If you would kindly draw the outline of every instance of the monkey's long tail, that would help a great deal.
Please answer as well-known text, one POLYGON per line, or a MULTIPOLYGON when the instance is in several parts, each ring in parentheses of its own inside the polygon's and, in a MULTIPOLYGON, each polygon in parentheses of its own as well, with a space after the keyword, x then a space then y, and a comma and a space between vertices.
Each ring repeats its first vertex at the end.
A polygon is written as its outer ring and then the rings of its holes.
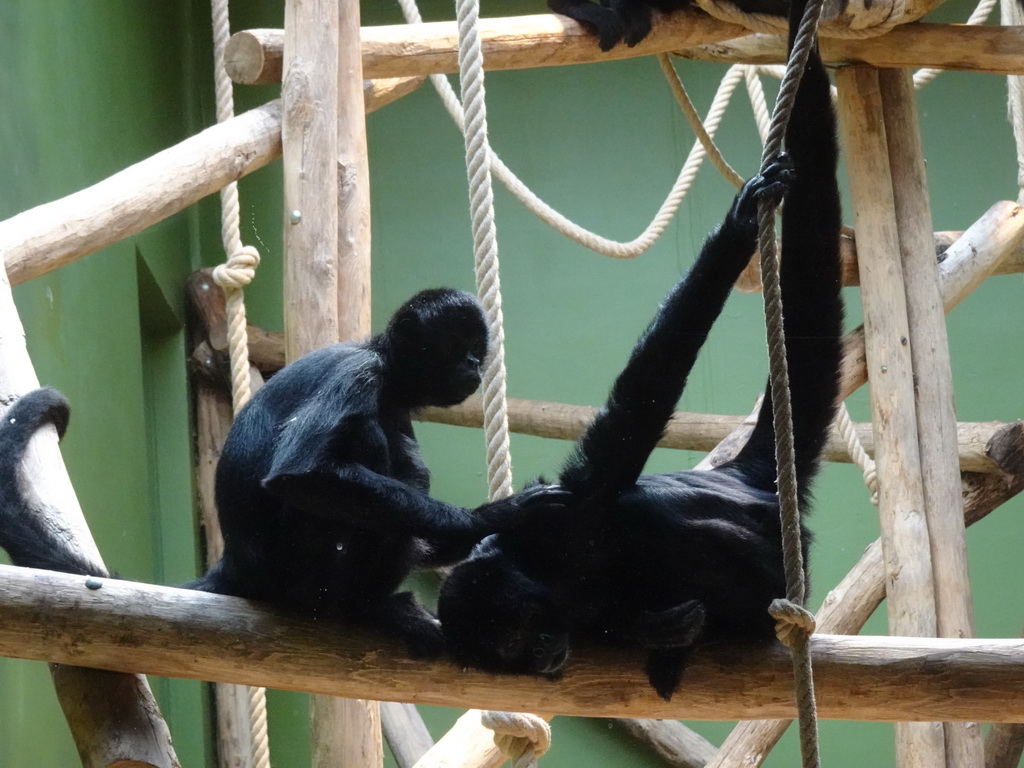
POLYGON ((106 570, 76 552, 69 544, 72 535, 53 523, 57 517, 34 507, 23 492, 19 475, 19 467, 31 438, 44 425, 53 424, 62 438, 69 420, 70 408, 65 397, 53 388, 39 388, 24 395, 5 413, 0 428, 0 547, 6 550, 14 565, 85 575, 108 576, 106 570))

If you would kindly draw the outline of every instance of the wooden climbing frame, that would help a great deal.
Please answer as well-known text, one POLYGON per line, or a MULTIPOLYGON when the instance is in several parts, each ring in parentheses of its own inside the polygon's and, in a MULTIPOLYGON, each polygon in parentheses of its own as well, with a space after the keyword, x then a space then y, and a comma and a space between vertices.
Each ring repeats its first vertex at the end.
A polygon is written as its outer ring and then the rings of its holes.
MULTIPOLYGON (((1024 722, 1024 641, 931 638, 973 635, 962 529, 1023 488, 1021 427, 956 424, 942 315, 993 271, 1024 271, 1024 218, 1018 205, 999 202, 966 233, 933 235, 908 67, 924 66, 1024 75, 1024 29, 910 23, 868 40, 825 36, 822 56, 840 67, 836 82, 859 241, 845 244, 847 282, 862 285, 866 326, 848 335, 843 376, 844 395, 872 379, 872 441, 880 475, 882 535, 817 616, 821 634, 812 640, 821 714, 827 718, 900 720, 897 749, 900 767, 979 766, 980 735, 959 721, 1024 722), (851 638, 886 595, 894 638, 851 638), (936 238, 950 247, 939 271, 933 270, 936 238)), ((146 228, 282 154, 284 159, 285 335, 254 350, 254 362, 271 369, 320 345, 369 334, 369 221, 365 112, 409 93, 429 74, 456 71, 456 31, 452 22, 359 28, 358 3, 337 3, 338 17, 324 19, 325 5, 286 2, 285 29, 239 32, 229 48, 228 66, 237 82, 282 81, 282 100, 233 118, 84 191, 0 222, 0 249, 11 284, 33 278, 146 228)), ((654 696, 635 669, 617 667, 614 653, 580 660, 559 686, 515 677, 496 687, 491 676, 407 660, 399 647, 384 648, 361 636, 252 610, 242 600, 112 580, 83 600, 81 579, 0 566, 6 596, 0 610, 0 654, 136 672, 314 691, 315 764, 380 765, 379 708, 369 697, 583 715, 700 719, 789 718, 793 715, 787 656, 776 648, 741 655, 728 649, 698 653, 684 699, 668 704, 654 696), (75 639, 39 630, 39 615, 63 616, 75 639)), ((784 42, 691 9, 659 20, 652 35, 638 46, 601 54, 583 29, 552 15, 486 20, 482 30, 487 68, 508 69, 571 64, 672 51, 685 58, 746 63, 783 63, 784 42)), ((57 683, 76 677, 65 696, 96 703, 71 724, 81 748, 99 754, 111 740, 95 738, 154 709, 138 676, 109 677, 119 692, 96 688, 95 673, 58 667, 57 683)), ((98 558, 69 486, 53 438, 40 441, 35 487, 71 520, 72 537, 98 558)), ((6 284, 0 292, 0 393, 21 393, 36 385, 6 284)), ((503 759, 485 730, 468 716, 417 765, 495 765, 503 759)), ((512 429, 572 439, 592 412, 556 404, 511 402, 512 429)), ((671 445, 707 449, 743 427, 740 421, 678 415, 666 436, 671 445)), ((777 724, 756 722, 739 727, 709 765, 722 767, 767 751, 781 732, 777 724)), ((140 729, 127 748, 140 763, 170 768, 174 754, 153 745, 150 729, 140 729)), ((425 419, 478 425, 478 399, 455 409, 427 411, 425 419)), ((222 419, 213 405, 199 416, 212 430, 222 419)), ((934 4, 922 3, 907 15, 914 19, 934 4)), ((212 458, 201 464, 208 482, 212 458)))

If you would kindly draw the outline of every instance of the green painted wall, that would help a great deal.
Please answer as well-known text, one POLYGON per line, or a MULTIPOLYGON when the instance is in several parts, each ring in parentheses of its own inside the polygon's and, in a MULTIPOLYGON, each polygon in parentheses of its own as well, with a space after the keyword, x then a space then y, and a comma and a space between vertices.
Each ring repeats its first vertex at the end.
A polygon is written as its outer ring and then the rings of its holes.
MULTIPOLYGON (((75 417, 63 449, 83 506, 109 564, 128 578, 177 584, 194 573, 187 396, 180 329, 182 281, 193 267, 220 261, 216 200, 211 199, 145 233, 14 291, 40 378, 70 395, 75 417)), ((0 3, 0 219, 84 187, 187 136, 212 121, 207 5, 198 0, 158 3, 88 0, 74 4, 0 3)), ((644 227, 673 181, 692 139, 653 60, 491 74, 486 81, 493 147, 539 194, 570 217, 611 237, 630 239, 644 227)), ((732 190, 708 167, 673 224, 649 254, 621 263, 595 256, 546 229, 502 189, 497 192, 510 396, 598 404, 640 329, 727 207, 732 190)), ((377 327, 410 293, 430 285, 473 286, 462 141, 427 86, 369 118, 374 248, 374 308, 377 327)), ((1014 197, 1016 172, 1001 80, 995 76, 946 74, 920 94, 920 105, 936 229, 963 229, 996 200, 1014 197)), ((949 317, 960 419, 1020 419, 1024 343, 1024 283, 1019 275, 992 279, 949 317)), ((736 295, 714 331, 680 407, 718 413, 746 413, 766 371, 759 297, 736 295)), ((70 766, 76 759, 42 664, 0 659, 0 767, 70 766)), ((986 636, 1015 636, 1024 620, 1024 598, 1017 588, 1024 503, 1017 499, 969 534, 979 631, 986 636)), ((822 477, 812 524, 818 540, 811 562, 818 602, 877 535, 877 518, 852 467, 834 466, 822 477)), ((252 322, 280 331, 280 168, 276 163, 241 184, 243 239, 259 246, 264 257, 257 283, 247 292, 252 322)), ((424 424, 418 429, 439 498, 474 506, 485 496, 482 436, 474 430, 424 424)), ((548 767, 642 765, 643 755, 605 721, 558 719, 548 767)), ((189 766, 210 764, 202 687, 199 683, 155 680, 182 761, 189 766)), ((826 722, 822 727, 824 761, 830 768, 892 764, 891 725, 826 722)), ((273 760, 279 768, 309 764, 304 695, 271 693, 273 760)), ((759 153, 749 109, 740 95, 720 133, 724 153, 743 175, 754 171, 759 153)), ((516 483, 556 468, 569 446, 562 442, 513 436, 516 483)), ((281 26, 280 2, 235 3, 233 28, 281 26)), ((680 70, 700 109, 706 109, 723 69, 687 63, 680 70)), ((484 15, 540 12, 544 0, 484 0, 484 15)), ((654 471, 693 465, 700 456, 661 451, 651 461, 654 471)), ((393 23, 398 17, 390 3, 364 3, 364 23, 393 23)), ((239 110, 276 97, 276 87, 238 91, 239 110)), ((458 714, 456 710, 423 709, 436 737, 458 714)), ((791 734, 768 761, 768 766, 794 765, 796 746, 791 734)), ((451 16, 449 0, 424 2, 427 18, 451 16)), ((705 723, 694 726, 714 741, 728 733, 729 724, 705 723)), ((970 9, 954 0, 942 16, 962 20, 970 9)), ((858 320, 857 291, 848 291, 851 323, 858 320)), ((867 416, 862 392, 853 405, 856 418, 867 416)), ((881 614, 867 631, 885 631, 881 614)))
MULTIPOLYGON (((67 268, 14 289, 39 379, 66 392, 74 406, 73 424, 62 449, 92 530, 109 565, 127 578, 173 584, 193 577, 196 566, 191 497, 188 406, 181 331, 182 281, 196 263, 195 213, 189 212, 67 268)), ((193 36, 206 34, 187 3, 96 2, 76 3, 0 3, 0 219, 78 190, 189 136, 201 123, 192 117, 196 92, 191 72, 207 73, 205 40, 198 46, 193 36)), ((43 664, 4 660, 0 664, 0 765, 14 767, 75 765, 77 758, 43 664)), ((153 680, 181 758, 190 766, 207 763, 201 683, 153 680)))

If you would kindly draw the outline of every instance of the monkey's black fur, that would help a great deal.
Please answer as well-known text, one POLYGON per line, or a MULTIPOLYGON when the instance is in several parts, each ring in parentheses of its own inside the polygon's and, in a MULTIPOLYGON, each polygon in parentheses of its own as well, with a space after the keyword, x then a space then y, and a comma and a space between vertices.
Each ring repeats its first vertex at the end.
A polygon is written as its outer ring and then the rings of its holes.
MULTIPOLYGON (((413 566, 449 564, 465 556, 476 542, 511 521, 534 500, 557 498, 557 492, 540 487, 531 494, 470 511, 429 497, 429 477, 413 433, 410 410, 429 405, 453 405, 477 389, 488 336, 481 309, 473 296, 460 291, 436 289, 417 294, 397 311, 384 332, 365 343, 341 343, 318 350, 281 369, 246 405, 232 426, 216 470, 216 498, 224 541, 224 557, 189 588, 267 601, 285 609, 317 617, 361 623, 402 637, 414 655, 435 655, 443 649, 443 639, 437 621, 407 593, 393 594, 413 566)), ((57 391, 41 388, 25 395, 10 409, 0 430, 0 542, 15 564, 83 574, 105 575, 101 568, 74 557, 59 540, 39 525, 20 489, 16 472, 29 437, 44 423, 55 423, 63 433, 69 405, 57 391)))
POLYGON ((837 149, 827 73, 815 52, 805 72, 786 138, 793 172, 782 159, 744 186, 722 225, 710 236, 692 269, 675 287, 636 346, 604 405, 560 472, 559 483, 576 500, 557 509, 533 508, 523 524, 481 541, 467 561, 457 566, 441 589, 439 617, 456 661, 490 671, 558 676, 573 640, 638 648, 645 653, 648 680, 665 699, 675 692, 694 644, 774 637, 767 610, 772 600, 785 594, 770 395, 766 396, 751 436, 736 458, 712 470, 640 474, 681 393, 693 363, 734 282, 756 248, 756 199, 784 189, 782 282, 800 500, 807 501, 837 398, 843 309, 840 294, 839 236, 841 217, 836 178, 837 149))
MULTIPOLYGON (((608 51, 621 41, 631 47, 643 40, 650 33, 652 26, 652 10, 668 13, 692 6, 694 0, 601 0, 597 2, 590 0, 548 0, 548 5, 552 12, 567 16, 580 23, 597 37, 601 50, 608 51)), ((789 7, 789 0, 729 0, 738 8, 747 13, 764 13, 786 17, 789 7)))

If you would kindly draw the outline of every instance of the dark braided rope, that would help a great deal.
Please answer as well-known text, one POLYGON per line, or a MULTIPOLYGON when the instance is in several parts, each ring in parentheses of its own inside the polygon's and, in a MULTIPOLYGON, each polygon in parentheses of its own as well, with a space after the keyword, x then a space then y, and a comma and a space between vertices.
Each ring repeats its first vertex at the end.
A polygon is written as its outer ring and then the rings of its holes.
MULTIPOLYGON (((774 214, 778 200, 759 203, 759 243, 769 356, 778 474, 778 486, 787 599, 773 602, 771 612, 781 626, 780 636, 789 646, 793 657, 795 690, 799 717, 800 742, 804 768, 819 768, 817 717, 808 640, 814 628, 813 617, 803 608, 806 592, 797 487, 791 401, 783 324, 783 314, 778 255, 776 247, 774 214)), ((816 42, 817 27, 823 0, 809 0, 802 17, 776 103, 762 158, 762 168, 781 151, 786 128, 803 72, 810 53, 816 42)))

